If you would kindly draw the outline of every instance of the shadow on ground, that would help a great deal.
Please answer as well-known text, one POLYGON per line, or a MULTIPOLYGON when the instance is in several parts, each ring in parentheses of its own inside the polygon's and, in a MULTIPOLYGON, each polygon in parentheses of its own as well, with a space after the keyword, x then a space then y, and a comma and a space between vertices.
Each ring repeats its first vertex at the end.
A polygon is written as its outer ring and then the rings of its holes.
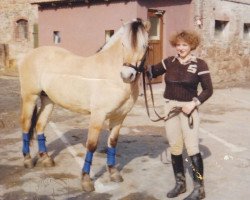
MULTIPOLYGON (((141 126, 136 126, 134 127, 130 127, 131 133, 124 135, 120 135, 117 146, 117 162, 119 165, 119 169, 121 170, 130 162, 134 159, 141 157, 147 156, 150 158, 156 158, 160 156, 168 147, 168 143, 165 138, 165 130, 163 127, 141 126), (132 131, 136 129, 136 132, 132 131)), ((73 129, 63 134, 71 146, 72 145, 82 144, 85 148, 85 144, 87 139, 87 129, 73 129)), ((102 157, 106 157, 106 150, 109 133, 108 131, 103 130, 100 135, 98 146, 96 152, 100 153, 102 157)), ((51 157, 55 157, 60 154, 60 152, 66 148, 66 146, 61 139, 57 139, 48 145, 48 149, 53 152, 51 157)), ((210 150, 204 145, 200 145, 200 149, 202 153, 204 159, 210 156, 211 154, 210 150)), ((103 163, 103 168, 98 172, 95 175, 96 178, 100 177, 106 170, 105 163, 103 163)), ((186 159, 187 162, 184 162, 186 167, 189 167, 191 163, 189 159, 186 159)), ((184 159, 188 157, 185 151, 184 153, 184 159)), ((85 153, 84 147, 83 152, 85 153)), ((93 155, 96 156, 96 154, 93 155)))

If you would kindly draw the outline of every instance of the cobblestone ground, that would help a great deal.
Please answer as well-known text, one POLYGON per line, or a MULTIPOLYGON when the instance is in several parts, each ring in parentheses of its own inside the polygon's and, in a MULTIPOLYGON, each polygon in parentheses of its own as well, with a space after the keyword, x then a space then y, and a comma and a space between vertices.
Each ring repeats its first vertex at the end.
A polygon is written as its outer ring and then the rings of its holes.
MULTIPOLYGON (((105 151, 108 132, 104 126, 97 151, 94 156, 91 175, 95 183, 96 191, 91 193, 82 193, 80 182, 80 174, 84 157, 89 117, 67 111, 56 106, 46 129, 47 142, 49 151, 57 165, 52 168, 44 168, 37 166, 32 169, 24 169, 21 148, 21 132, 19 124, 20 107, 19 82, 17 78, 4 76, 0 76, 0 186, 0 199, 20 200, 27 199, 64 199, 119 200, 159 200, 166 199, 166 192, 174 186, 174 179, 171 166, 168 159, 166 150, 168 144, 165 138, 165 131, 163 122, 152 123, 146 116, 143 96, 139 96, 138 101, 126 119, 119 138, 117 159, 124 179, 123 183, 110 183, 105 165, 106 159, 105 151)), ((249 200, 250 168, 250 133, 250 87, 237 87, 224 89, 216 89, 212 98, 200 108, 201 125, 200 130, 200 149, 204 159, 205 173, 206 199, 211 200, 249 200)), ((157 108, 162 114, 164 103, 162 97, 163 86, 154 84, 154 90, 157 108)), ((192 191, 192 183, 189 170, 186 170, 187 181, 188 185, 187 192, 176 199, 182 199, 192 191)), ((36 156, 37 144, 34 140, 32 147, 32 155, 36 156)), ((186 168, 190 166, 188 159, 184 159, 186 168)))

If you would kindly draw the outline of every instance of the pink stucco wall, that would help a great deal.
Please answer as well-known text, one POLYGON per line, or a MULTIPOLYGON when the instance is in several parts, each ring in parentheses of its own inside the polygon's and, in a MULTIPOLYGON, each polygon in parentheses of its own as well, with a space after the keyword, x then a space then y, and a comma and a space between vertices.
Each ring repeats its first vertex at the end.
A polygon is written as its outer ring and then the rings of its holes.
POLYGON ((39 41, 40 45, 55 45, 53 42, 53 31, 60 31, 61 37, 62 38, 61 43, 57 45, 70 50, 79 55, 86 56, 93 54, 105 43, 105 30, 117 30, 121 27, 122 23, 130 20, 134 18, 139 17, 143 19, 147 19, 147 13, 148 9, 156 9, 165 10, 165 13, 163 17, 163 56, 165 57, 174 54, 174 49, 169 45, 168 40, 170 34, 177 30, 192 28, 192 0, 156 0, 158 1, 150 0, 133 0, 135 1, 122 2, 118 2, 107 4, 94 4, 76 7, 67 8, 51 9, 39 10, 39 41))
POLYGON ((105 30, 118 30, 122 26, 122 22, 126 22, 136 17, 137 17, 136 2, 117 2, 119 3, 105 4, 101 4, 86 6, 68 8, 52 9, 39 10, 39 42, 40 46, 45 45, 55 45, 53 42, 53 31, 60 31, 61 39, 61 43, 56 45, 66 48, 79 55, 86 56, 93 54, 104 44, 105 40, 105 30))
POLYGON ((192 14, 193 7, 192 2, 191 0, 167 0, 169 1, 163 0, 154 1, 150 0, 139 0, 138 3, 138 16, 140 16, 144 18, 147 13, 147 9, 149 8, 154 9, 165 10, 165 14, 163 16, 163 57, 169 56, 175 53, 175 51, 170 45, 168 41, 170 35, 176 31, 182 30, 185 29, 191 29, 193 28, 192 19, 193 19, 192 14))

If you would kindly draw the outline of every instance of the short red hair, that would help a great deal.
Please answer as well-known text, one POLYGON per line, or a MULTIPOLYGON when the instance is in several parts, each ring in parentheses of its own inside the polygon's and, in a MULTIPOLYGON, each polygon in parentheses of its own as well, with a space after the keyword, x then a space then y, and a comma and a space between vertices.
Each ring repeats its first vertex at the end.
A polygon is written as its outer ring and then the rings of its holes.
POLYGON ((189 44, 191 48, 191 50, 193 50, 197 48, 197 47, 200 43, 200 36, 194 31, 190 31, 184 30, 179 32, 178 32, 172 35, 169 40, 170 44, 174 47, 176 46, 178 41, 180 41, 180 40, 185 42, 189 44))

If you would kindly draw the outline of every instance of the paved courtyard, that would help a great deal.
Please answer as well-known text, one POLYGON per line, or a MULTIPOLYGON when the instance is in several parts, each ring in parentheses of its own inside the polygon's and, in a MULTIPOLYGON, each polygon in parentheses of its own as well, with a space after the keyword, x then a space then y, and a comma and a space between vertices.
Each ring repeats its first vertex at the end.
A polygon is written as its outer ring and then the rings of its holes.
MULTIPOLYGON (((47 142, 49 151, 57 165, 52 168, 44 168, 37 166, 31 170, 23 167, 21 148, 21 130, 19 124, 20 105, 19 84, 18 79, 14 77, 0 76, 0 188, 0 199, 18 200, 43 199, 41 200, 63 199, 116 200, 162 200, 167 199, 166 192, 174 186, 174 179, 171 165, 167 157, 167 151, 168 143, 165 138, 164 122, 153 123, 149 120, 146 114, 143 96, 139 96, 137 103, 127 117, 119 138, 117 160, 125 182, 119 183, 110 183, 105 165, 106 159, 105 151, 108 132, 105 125, 101 135, 97 151, 94 155, 91 176, 94 180, 96 191, 91 193, 85 193, 81 191, 80 175, 86 148, 85 147, 89 117, 68 111, 56 106, 46 129, 47 142)), ((214 94, 200 109, 201 124, 200 129, 200 149, 204 159, 206 200, 248 200, 250 195, 249 185, 250 181, 250 87, 242 86, 223 89, 215 89, 214 94)), ((157 108, 162 114, 164 104, 162 96, 163 89, 162 85, 153 85, 157 108)), ((189 170, 186 170, 188 192, 175 199, 182 199, 192 191, 192 183, 189 170)), ((34 140, 31 153, 35 156, 37 151, 37 144, 34 140)), ((186 157, 185 162, 186 168, 191 164, 186 157)))

